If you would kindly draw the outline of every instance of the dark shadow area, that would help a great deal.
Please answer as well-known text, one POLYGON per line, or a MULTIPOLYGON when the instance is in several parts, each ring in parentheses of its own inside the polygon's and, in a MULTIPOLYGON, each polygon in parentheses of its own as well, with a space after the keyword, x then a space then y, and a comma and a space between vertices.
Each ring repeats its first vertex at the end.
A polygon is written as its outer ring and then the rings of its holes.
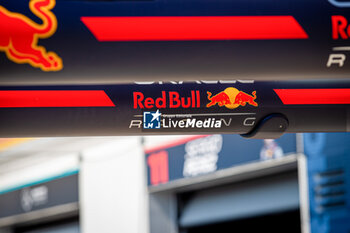
POLYGON ((239 220, 223 222, 208 225, 204 225, 196 227, 185 229, 181 232, 192 233, 209 233, 216 232, 221 233, 230 232, 270 232, 268 233, 292 232, 294 233, 301 232, 300 218, 300 214, 299 210, 290 211, 282 213, 267 215, 251 218, 239 220))
POLYGON ((14 228, 14 233, 77 233, 80 231, 79 222, 79 216, 73 216, 75 217, 66 218, 54 221, 49 221, 47 222, 28 225, 18 226, 14 228))

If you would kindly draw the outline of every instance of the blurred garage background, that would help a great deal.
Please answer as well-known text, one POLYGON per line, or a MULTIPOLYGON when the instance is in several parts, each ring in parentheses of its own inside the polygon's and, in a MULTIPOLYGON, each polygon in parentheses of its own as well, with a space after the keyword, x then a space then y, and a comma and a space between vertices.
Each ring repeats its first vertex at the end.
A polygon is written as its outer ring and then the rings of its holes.
POLYGON ((350 232, 350 133, 319 133, 317 134, 287 134, 276 140, 244 139, 237 135, 227 135, 124 137, 113 137, 0 139, 0 233, 46 233, 146 232, 154 233, 235 232, 350 232))

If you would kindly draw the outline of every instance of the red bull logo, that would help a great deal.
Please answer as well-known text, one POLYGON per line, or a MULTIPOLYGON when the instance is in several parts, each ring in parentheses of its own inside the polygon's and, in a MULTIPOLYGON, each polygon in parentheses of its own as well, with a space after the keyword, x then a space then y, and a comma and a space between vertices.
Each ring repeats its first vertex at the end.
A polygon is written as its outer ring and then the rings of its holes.
POLYGON ((62 60, 55 52, 47 52, 44 47, 38 45, 38 39, 47 38, 51 36, 55 33, 57 26, 57 20, 54 14, 50 11, 55 5, 55 0, 31 0, 29 4, 30 10, 38 17, 42 20, 42 24, 38 24, 22 14, 10 12, 4 7, 0 6, 0 51, 5 52, 8 58, 14 62, 20 64, 27 63, 34 67, 39 68, 44 71, 60 71, 63 67, 62 60))
POLYGON ((145 97, 142 92, 133 92, 134 102, 134 109, 138 108, 142 109, 146 108, 147 109, 155 108, 159 109, 166 108, 200 108, 200 92, 197 90, 191 90, 189 94, 191 96, 181 96, 179 92, 173 91, 165 92, 167 91, 161 91, 161 96, 157 98, 151 97, 145 97))
POLYGON ((251 95, 232 87, 228 87, 230 88, 227 88, 223 91, 213 96, 211 92, 207 91, 208 97, 209 102, 206 107, 210 107, 216 105, 216 104, 221 107, 224 106, 230 109, 232 109, 236 108, 240 106, 246 106, 246 104, 249 104, 256 107, 259 105, 255 102, 256 96, 256 91, 253 91, 251 95))

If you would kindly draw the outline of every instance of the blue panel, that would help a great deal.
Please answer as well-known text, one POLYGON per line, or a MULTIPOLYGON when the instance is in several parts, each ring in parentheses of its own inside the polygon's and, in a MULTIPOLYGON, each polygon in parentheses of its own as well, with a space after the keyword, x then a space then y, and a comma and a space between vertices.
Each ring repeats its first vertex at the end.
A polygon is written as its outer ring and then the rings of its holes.
POLYGON ((311 226, 312 232, 322 233, 331 232, 348 233, 350 230, 350 146, 350 133, 331 133, 327 134, 321 133, 316 134, 304 134, 304 138, 305 152, 308 158, 309 194, 310 192, 310 204, 311 226))

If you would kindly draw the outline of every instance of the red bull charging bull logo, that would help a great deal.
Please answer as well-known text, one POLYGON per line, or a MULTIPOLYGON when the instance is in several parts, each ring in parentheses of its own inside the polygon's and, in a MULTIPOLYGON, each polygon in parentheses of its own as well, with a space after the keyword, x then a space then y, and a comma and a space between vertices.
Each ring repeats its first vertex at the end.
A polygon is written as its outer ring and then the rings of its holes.
POLYGON ((210 107, 216 105, 216 104, 221 107, 224 106, 230 109, 234 109, 240 106, 246 106, 246 104, 248 104, 257 107, 258 103, 255 102, 256 96, 256 91, 253 91, 251 95, 232 87, 228 87, 230 88, 227 88, 223 91, 213 96, 211 92, 207 91, 208 97, 209 102, 206 107, 210 107))
POLYGON ((38 24, 22 14, 10 12, 4 7, 0 6, 0 51, 5 52, 8 58, 14 62, 20 64, 27 63, 34 67, 39 68, 44 71, 60 71, 63 67, 62 60, 55 52, 47 52, 44 47, 38 45, 38 39, 47 38, 53 35, 57 28, 57 20, 54 14, 50 11, 55 5, 55 0, 31 0, 29 4, 30 10, 38 17, 42 20, 42 24, 38 24))

